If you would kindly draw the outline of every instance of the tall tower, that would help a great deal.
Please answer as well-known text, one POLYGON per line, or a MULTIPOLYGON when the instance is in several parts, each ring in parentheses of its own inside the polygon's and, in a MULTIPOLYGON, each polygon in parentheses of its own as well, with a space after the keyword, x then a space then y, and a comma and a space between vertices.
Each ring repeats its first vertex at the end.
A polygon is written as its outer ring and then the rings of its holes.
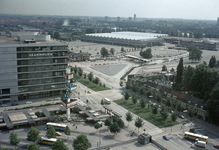
POLYGON ((136 21, 136 14, 134 14, 134 21, 136 21))

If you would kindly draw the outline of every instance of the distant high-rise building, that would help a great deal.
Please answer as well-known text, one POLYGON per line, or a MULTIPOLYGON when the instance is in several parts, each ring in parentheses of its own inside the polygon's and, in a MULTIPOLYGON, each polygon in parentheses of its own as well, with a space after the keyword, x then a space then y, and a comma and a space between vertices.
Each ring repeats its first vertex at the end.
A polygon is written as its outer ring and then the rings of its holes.
POLYGON ((87 19, 87 25, 89 25, 89 19, 87 19))
POLYGON ((219 26, 219 16, 217 19, 217 26, 219 26))
POLYGON ((134 14, 134 21, 136 21, 136 14, 134 14))
POLYGON ((117 21, 120 21, 120 17, 117 17, 117 21))
POLYGON ((129 16, 128 21, 132 21, 132 17, 130 17, 129 16))
POLYGON ((108 16, 105 16, 105 21, 108 21, 108 16))

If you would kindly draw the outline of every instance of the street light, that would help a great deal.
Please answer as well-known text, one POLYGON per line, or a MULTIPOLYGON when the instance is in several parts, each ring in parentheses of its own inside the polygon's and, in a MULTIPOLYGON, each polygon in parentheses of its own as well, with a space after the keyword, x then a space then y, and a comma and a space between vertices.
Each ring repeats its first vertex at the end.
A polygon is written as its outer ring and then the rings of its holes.
MULTIPOLYGON (((54 95, 54 91, 52 91, 52 96, 53 102, 54 104, 54 98, 53 100, 54 95)), ((51 88, 55 88, 55 85, 51 85, 51 88)))

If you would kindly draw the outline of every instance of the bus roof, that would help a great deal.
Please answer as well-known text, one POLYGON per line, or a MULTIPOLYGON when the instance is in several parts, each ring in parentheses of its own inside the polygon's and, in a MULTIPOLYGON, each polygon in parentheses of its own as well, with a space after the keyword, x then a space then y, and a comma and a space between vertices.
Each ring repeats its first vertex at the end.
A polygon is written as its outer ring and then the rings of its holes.
POLYGON ((206 136, 202 135, 189 132, 185 132, 185 134, 186 134, 198 137, 206 139, 208 139, 208 136, 206 136))
POLYGON ((68 126, 64 124, 60 124, 49 122, 45 125, 50 126, 54 126, 66 128, 64 127, 68 126))
POLYGON ((56 142, 58 140, 54 138, 41 137, 42 140, 51 141, 52 142, 56 142))

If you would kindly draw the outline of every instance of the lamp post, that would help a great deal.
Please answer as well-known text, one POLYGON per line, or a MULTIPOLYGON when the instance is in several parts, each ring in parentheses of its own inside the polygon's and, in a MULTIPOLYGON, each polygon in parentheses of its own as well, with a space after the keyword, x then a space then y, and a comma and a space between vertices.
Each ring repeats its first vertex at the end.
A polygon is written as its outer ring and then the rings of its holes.
MULTIPOLYGON (((52 98, 54 104, 54 91, 52 89, 52 98)), ((55 85, 51 85, 51 88, 55 88, 55 85)))

